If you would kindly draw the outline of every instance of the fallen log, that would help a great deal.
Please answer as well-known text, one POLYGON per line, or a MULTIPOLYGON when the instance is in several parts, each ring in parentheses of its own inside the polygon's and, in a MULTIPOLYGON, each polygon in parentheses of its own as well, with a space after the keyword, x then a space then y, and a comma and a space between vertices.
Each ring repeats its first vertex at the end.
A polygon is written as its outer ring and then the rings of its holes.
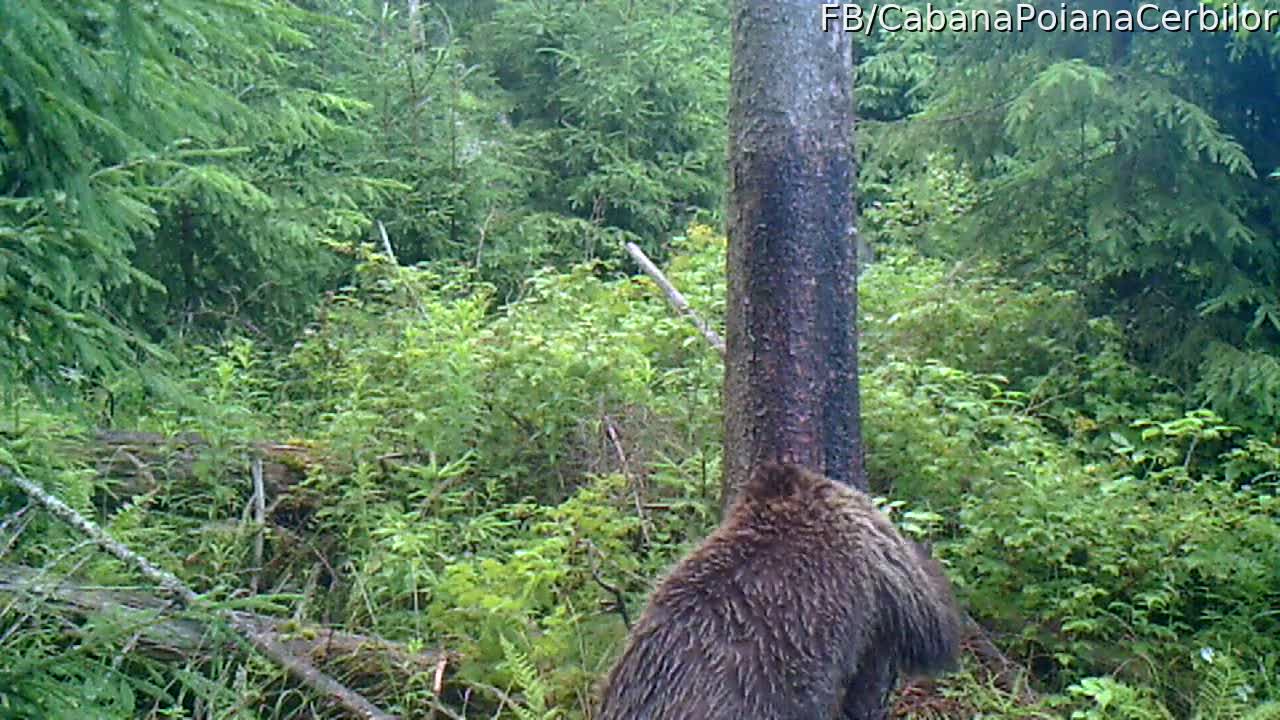
MULTIPOLYGON (((96 470, 102 476, 109 479, 109 489, 122 497, 131 497, 160 489, 160 477, 171 481, 194 477, 199 457, 213 448, 208 441, 197 433, 183 433, 171 436, 158 433, 102 430, 95 433, 94 444, 87 448, 96 470)), ((311 448, 301 444, 265 442, 250 443, 245 450, 262 460, 263 485, 270 496, 278 496, 302 481, 308 468, 323 462, 311 448)))
MULTIPOLYGON (((145 592, 89 585, 64 578, 52 577, 36 569, 23 566, 0 566, 0 596, 9 596, 19 602, 37 602, 42 607, 80 618, 102 614, 116 618, 124 631, 136 634, 136 651, 160 659, 190 659, 230 649, 227 639, 209 631, 207 618, 176 613, 174 605, 145 592)), ((271 638, 293 654, 309 658, 314 662, 340 666, 348 673, 409 676, 435 673, 442 661, 452 662, 457 656, 441 651, 413 651, 403 644, 377 637, 347 632, 325 626, 298 622, 244 611, 231 611, 232 615, 243 625, 271 638)))
MULTIPOLYGON (((295 679, 340 706, 353 716, 367 720, 394 720, 396 716, 387 713, 358 693, 346 687, 311 663, 307 658, 291 653, 278 637, 262 632, 255 624, 228 610, 214 607, 213 614, 224 621, 258 651, 284 669, 295 679)), ((0 476, 9 480, 31 499, 53 515, 85 536, 100 548, 136 570, 185 606, 194 607, 200 605, 200 597, 178 577, 155 565, 146 558, 115 539, 94 523, 56 497, 10 468, 0 465, 0 476)))

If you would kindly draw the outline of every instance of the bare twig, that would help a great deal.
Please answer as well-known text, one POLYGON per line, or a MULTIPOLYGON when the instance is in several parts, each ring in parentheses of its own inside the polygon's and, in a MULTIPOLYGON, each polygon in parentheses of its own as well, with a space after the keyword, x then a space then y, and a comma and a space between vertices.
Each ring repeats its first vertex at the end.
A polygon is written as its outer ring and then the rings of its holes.
POLYGON ((432 712, 439 712, 452 720, 466 720, 466 718, 462 715, 444 705, 437 700, 431 700, 430 703, 432 708, 432 712))
POLYGON ((118 450, 122 454, 145 480, 149 483, 151 488, 159 488, 159 484, 148 466, 136 455, 123 447, 118 450))
POLYGON ((147 559, 115 540, 95 524, 57 498, 30 481, 6 467, 0 466, 0 475, 7 478, 21 489, 28 497, 37 502, 54 515, 89 538, 101 548, 125 563, 134 567, 145 577, 161 586, 166 592, 178 598, 186 605, 195 604, 198 599, 197 595, 173 574, 154 565, 147 559))
POLYGON ((481 682, 468 682, 471 687, 489 692, 497 698, 501 704, 511 708, 513 711, 518 712, 522 706, 506 692, 492 685, 481 682))
POLYGON ((379 220, 377 225, 383 245, 385 255, 390 260, 393 265, 398 263, 397 259, 392 247, 389 236, 383 223, 379 220))
POLYGON ((1183 463, 1183 470, 1188 471, 1198 444, 1199 438, 1198 436, 1193 436, 1189 444, 1183 463))
POLYGON ((433 693, 438 696, 443 692, 443 684, 445 671, 447 667, 449 657, 447 654, 441 656, 437 662, 433 682, 433 693))
POLYGON ((5 535, 13 525, 13 530, 5 540, 0 548, 0 557, 7 555, 12 549, 30 522, 32 515, 28 514, 33 505, 29 503, 5 518, 0 525, 0 536, 5 535))
MULTIPOLYGON (((386 713, 365 698, 318 669, 308 661, 289 652, 274 635, 261 632, 255 625, 237 614, 223 609, 214 609, 215 614, 243 636, 250 644, 289 672, 294 678, 329 698, 362 720, 394 720, 395 716, 386 713)), ((0 465, 0 474, 18 486, 28 497, 37 502, 58 518, 83 534, 105 551, 138 570, 143 575, 188 606, 198 604, 199 597, 192 589, 171 573, 156 566, 146 558, 113 538, 97 525, 34 483, 8 468, 0 465)))
POLYGON ((661 271, 636 244, 629 242, 624 244, 626 250, 642 269, 659 287, 675 310, 692 324, 703 336, 711 346, 724 356, 726 352, 725 342, 705 321, 692 310, 683 296, 669 281, 661 271))
POLYGON ((434 676, 432 688, 433 697, 431 707, 430 716, 430 720, 434 720, 438 711, 442 712, 451 718, 459 718, 453 712, 439 703, 439 699, 443 691, 443 683, 445 670, 448 662, 448 654, 441 656, 437 663, 434 676))
POLYGON ((495 211, 491 209, 486 216, 479 229, 475 263, 475 268, 479 270, 482 263, 482 257, 489 225, 495 215, 495 211))
POLYGON ((254 573, 251 579, 250 588, 252 594, 256 595, 259 589, 264 558, 266 523, 265 485, 263 477, 263 462, 261 457, 255 457, 252 462, 251 471, 253 486, 253 494, 254 519, 257 529, 254 544, 254 573))
POLYGON ((333 700, 358 718, 365 720, 394 720, 396 716, 386 713, 361 695, 348 688, 304 659, 289 652, 274 634, 256 633, 246 628, 239 619, 233 616, 233 626, 240 630, 257 649, 283 667, 296 679, 333 700))
POLYGON ((618 587, 604 580, 600 573, 596 558, 599 557, 603 558, 603 554, 591 541, 587 540, 583 542, 588 549, 588 555, 590 571, 595 582, 614 597, 615 606, 627 630, 631 631, 631 623, 624 595, 618 587))
POLYGON ((638 479, 633 476, 629 468, 629 464, 621 443, 616 427, 608 416, 604 416, 603 420, 605 424, 606 433, 614 449, 619 461, 621 470, 632 486, 634 503, 640 523, 641 533, 647 547, 652 547, 652 542, 648 529, 649 522, 645 512, 642 497, 642 486, 638 479))
POLYGON ((1001 651, 987 632, 972 616, 964 612, 962 621, 968 638, 967 643, 971 652, 986 663, 991 668, 998 686, 1004 691, 1014 695, 1024 702, 1036 702, 1036 694, 1026 681, 1026 669, 1009 658, 1001 651))

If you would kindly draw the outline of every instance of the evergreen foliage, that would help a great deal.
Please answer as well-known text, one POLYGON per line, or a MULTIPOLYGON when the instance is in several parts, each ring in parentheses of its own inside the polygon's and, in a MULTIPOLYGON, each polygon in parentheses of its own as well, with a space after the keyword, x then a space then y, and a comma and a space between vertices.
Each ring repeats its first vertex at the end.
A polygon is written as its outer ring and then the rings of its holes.
POLYGON ((129 3, 6 3, 0 14, 4 34, 0 70, 4 77, 3 227, 5 232, 3 365, 8 377, 54 376, 64 372, 92 375, 128 366, 133 351, 146 346, 146 331, 190 314, 256 304, 278 311, 281 300, 310 303, 334 264, 322 241, 350 238, 368 224, 358 204, 381 191, 377 182, 323 162, 324 154, 338 158, 362 106, 352 100, 309 88, 296 56, 311 44, 302 27, 318 17, 281 2, 228 3, 176 0, 137 7, 129 3), (304 164, 289 161, 298 149, 321 144, 328 150, 304 164))
MULTIPOLYGON (((712 226, 721 212, 729 18, 724 2, 481 0, 160 0, 149 2, 0 2, 0 464, 30 477, 196 588, 208 603, 333 627, 457 654, 439 692, 431 669, 318 660, 342 681, 406 718, 447 708, 470 717, 588 717, 595 686, 625 634, 618 601, 637 611, 657 574, 715 523, 721 458, 720 359, 624 257, 621 241, 639 242, 713 326, 725 316, 724 239, 712 226), (253 518, 248 460, 268 441, 293 448, 261 526, 253 518), (100 455, 99 428, 201 436, 205 445, 100 455)), ((936 706, 907 708, 919 717, 1274 718, 1280 701, 1280 439, 1280 299, 1276 294, 1277 47, 1274 34, 879 33, 858 40, 862 231, 876 255, 859 279, 863 426, 871 484, 901 527, 934 542, 968 610, 1012 661, 1028 670, 1034 698, 1003 686, 979 657, 942 682, 936 706)), ((58 599, 55 580, 98 594, 153 591, 7 485, 0 486, 0 716, 19 718, 332 718, 336 713, 196 607, 75 608, 58 599), (177 645, 193 627, 201 652, 156 654, 156 638, 177 645), (35 570, 39 586, 16 587, 11 567, 35 570)))
MULTIPOLYGON (((923 232, 936 236, 914 246, 934 254, 997 258, 1011 274, 1082 292, 1092 313, 1119 316, 1133 325, 1126 350, 1147 365, 1188 385, 1210 376, 1205 348, 1216 341, 1243 350, 1272 351, 1278 339, 1273 292, 1277 255, 1273 214, 1276 186, 1265 177, 1275 164, 1273 94, 1261 89, 1275 85, 1274 47, 1266 34, 1190 33, 1071 33, 1034 31, 1020 34, 920 33, 908 39, 885 33, 866 42, 860 101, 872 121, 863 126, 872 148, 862 176, 870 198, 879 202, 867 215, 880 243, 897 244, 923 232), (933 209, 902 232, 900 207, 933 209), (964 198, 940 214, 937 190, 964 198)), ((1084 2, 1070 8, 1093 11, 1110 5, 1084 2)), ((1210 394, 1230 394, 1228 388, 1205 389, 1210 394)))

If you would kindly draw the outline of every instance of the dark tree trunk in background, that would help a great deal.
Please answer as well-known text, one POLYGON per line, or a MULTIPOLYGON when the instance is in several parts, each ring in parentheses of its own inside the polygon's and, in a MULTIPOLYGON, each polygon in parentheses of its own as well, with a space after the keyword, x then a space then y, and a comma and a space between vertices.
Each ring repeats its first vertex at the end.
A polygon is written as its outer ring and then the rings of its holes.
POLYGON ((727 355, 724 402, 726 417, 725 487, 727 499, 759 461, 793 461, 865 490, 858 419, 853 236, 852 61, 849 36, 839 32, 822 33, 820 5, 803 0, 738 0, 734 1, 729 150, 727 355))
MULTIPOLYGON (((820 5, 806 0, 734 0, 729 130, 728 273, 724 496, 727 503, 755 465, 763 461, 794 462, 865 490, 860 437, 855 320, 856 258, 854 253, 852 55, 850 36, 839 32, 822 33, 820 5)), ((895 676, 887 658, 874 658, 848 688, 841 716, 850 720, 879 720, 887 716, 885 701, 895 676)))
MULTIPOLYGON (((1114 30, 1110 33, 1111 39, 1111 61, 1113 65, 1120 65, 1126 63, 1129 57, 1134 35, 1132 31, 1124 32, 1114 30)), ((1132 0, 1111 0, 1109 10, 1113 13, 1117 13, 1122 10, 1132 12, 1134 9, 1132 0)))

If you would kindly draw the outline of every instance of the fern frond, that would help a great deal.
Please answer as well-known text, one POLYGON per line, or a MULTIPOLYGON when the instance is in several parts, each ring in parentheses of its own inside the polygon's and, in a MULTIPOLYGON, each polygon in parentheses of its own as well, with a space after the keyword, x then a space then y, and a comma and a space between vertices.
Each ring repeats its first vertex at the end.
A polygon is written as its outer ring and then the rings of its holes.
POLYGON ((516 647, 504 634, 500 639, 504 657, 504 663, 526 702, 525 706, 512 706, 512 709, 521 720, 549 720, 558 714, 557 710, 547 708, 547 689, 528 654, 516 647))

